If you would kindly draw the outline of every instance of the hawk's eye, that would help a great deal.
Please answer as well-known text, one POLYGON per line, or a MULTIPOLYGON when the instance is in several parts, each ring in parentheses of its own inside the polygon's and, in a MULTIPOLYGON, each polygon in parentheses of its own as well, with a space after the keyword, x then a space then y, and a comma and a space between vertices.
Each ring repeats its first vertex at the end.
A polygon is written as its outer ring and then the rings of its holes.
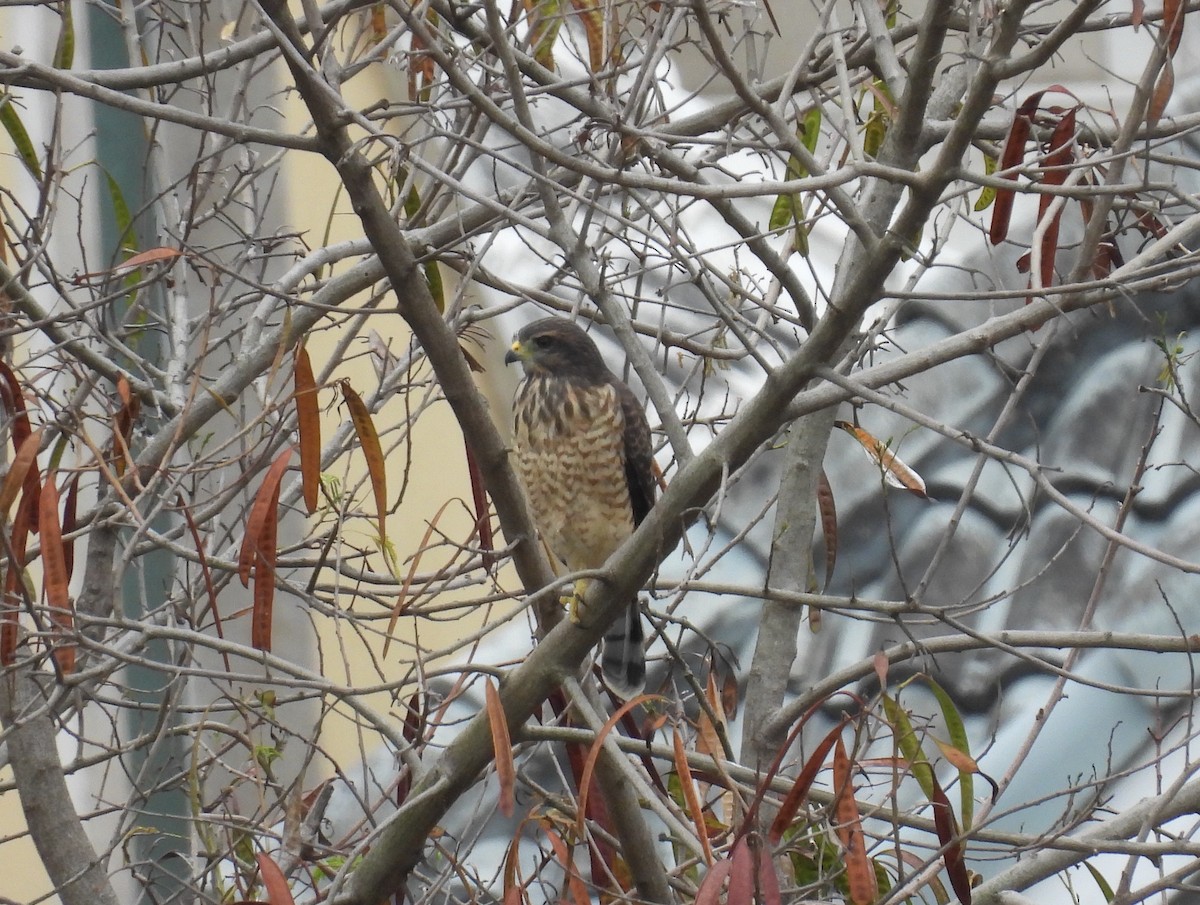
POLYGON ((553 344, 553 337, 543 334, 535 337, 533 341, 536 347, 543 349, 550 348, 553 344))

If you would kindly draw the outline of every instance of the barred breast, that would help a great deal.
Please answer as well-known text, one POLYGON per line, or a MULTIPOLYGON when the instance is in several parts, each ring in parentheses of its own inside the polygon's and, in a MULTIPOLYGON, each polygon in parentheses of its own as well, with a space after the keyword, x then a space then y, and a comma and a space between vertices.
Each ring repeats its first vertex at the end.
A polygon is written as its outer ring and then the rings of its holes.
POLYGON ((533 517, 548 546, 571 571, 599 567, 633 531, 633 518, 624 466, 623 414, 615 388, 611 385, 583 386, 553 377, 527 377, 518 390, 514 407, 514 430, 517 468, 529 498, 533 517))

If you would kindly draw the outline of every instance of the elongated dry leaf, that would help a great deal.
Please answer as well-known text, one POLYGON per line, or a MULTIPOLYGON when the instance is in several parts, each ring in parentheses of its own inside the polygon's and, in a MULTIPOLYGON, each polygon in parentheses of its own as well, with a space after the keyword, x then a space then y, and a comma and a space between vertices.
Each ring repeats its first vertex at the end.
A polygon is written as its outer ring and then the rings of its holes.
MULTIPOLYGON (((1018 175, 1012 171, 1023 159, 1032 126, 1032 119, 1038 109, 1044 92, 1038 91, 1026 98, 1016 112, 1002 151, 999 165, 1001 178, 1015 182, 1018 175)), ((997 189, 993 203, 992 216, 989 232, 989 240, 994 246, 1004 240, 1007 236, 1015 194, 1012 189, 997 189)))
MULTIPOLYGON (((628 864, 608 840, 617 835, 604 798, 596 789, 596 781, 592 777, 588 795, 582 800, 580 809, 586 821, 599 828, 600 832, 592 835, 592 844, 587 847, 592 881, 596 886, 606 886, 610 877, 615 879, 621 890, 626 891, 633 888, 633 879, 628 864)), ((567 742, 566 746, 569 768, 577 789, 582 789, 587 757, 591 747, 575 742, 567 742)), ((566 712, 566 702, 557 691, 550 699, 556 715, 566 712)))
MULTIPOLYGON (((19 455, 21 447, 32 432, 32 428, 22 390, 15 374, 6 362, 0 359, 0 394, 11 419, 10 426, 14 456, 19 455)), ((32 509, 35 514, 39 512, 40 477, 36 469, 29 469, 26 473, 24 488, 25 493, 30 496, 32 509)), ((37 520, 35 517, 29 533, 38 534, 37 520)))
POLYGON ((3 397, 5 405, 12 420, 12 428, 14 452, 18 452, 21 444, 32 431, 21 387, 15 374, 9 365, 0 359, 0 378, 4 382, 6 390, 3 397))
POLYGON ((835 425, 848 433, 857 440, 872 461, 880 468, 885 482, 892 486, 909 491, 922 498, 927 498, 926 485, 918 473, 906 464, 883 442, 864 429, 845 421, 836 421, 835 425))
MULTIPOLYGON (((436 64, 423 38, 418 33, 412 33, 408 57, 408 85, 410 98, 424 102, 428 100, 436 74, 436 64)), ((430 7, 426 18, 432 30, 436 30, 436 13, 430 7)))
POLYGON ((319 494, 321 455, 321 431, 317 389, 309 355, 305 346, 301 344, 296 347, 294 370, 294 397, 296 406, 303 496, 307 512, 311 514, 315 513, 319 505, 319 494))
POLYGON ((706 874, 700 886, 693 905, 719 905, 721 889, 725 881, 730 876, 732 869, 732 862, 727 859, 716 862, 706 874))
MULTIPOLYGON (((825 577, 823 590, 828 591, 836 563, 838 550, 838 530, 836 504, 831 485, 823 468, 818 478, 817 498, 825 548, 825 577)), ((820 610, 810 610, 810 623, 814 623, 814 631, 820 626, 820 610)))
POLYGON ((727 901, 727 905, 753 905, 755 884, 754 876, 755 870, 754 859, 746 837, 744 836, 735 843, 731 858, 731 866, 727 901))
MULTIPOLYGON (((912 850, 902 848, 897 854, 901 862, 909 866, 914 874, 924 872, 929 865, 923 857, 912 850)), ((939 877, 926 875, 928 886, 933 895, 934 905, 950 905, 951 899, 939 877)))
POLYGON ((933 736, 934 742, 943 756, 955 769, 965 773, 974 774, 980 772, 978 764, 973 757, 952 745, 933 736))
MULTIPOLYGON (((23 493, 12 523, 10 543, 12 555, 4 572, 2 604, 0 608, 0 665, 11 665, 14 660, 19 636, 19 620, 20 604, 23 598, 21 588, 26 561, 26 549, 27 537, 39 516, 30 493, 23 493)), ((34 481, 39 480, 35 470, 34 481)))
POLYGON ((117 382, 117 392, 122 406, 114 415, 113 446, 112 454, 114 461, 114 467, 118 477, 123 476, 127 467, 133 461, 129 443, 134 425, 140 413, 141 399, 132 392, 131 386, 126 376, 120 375, 117 382))
MULTIPOLYGON (((35 496, 23 491, 12 523, 11 546, 18 569, 9 569, 6 580, 14 578, 26 564, 26 551, 28 535, 35 533, 39 516, 40 494, 40 477, 34 469, 34 479, 38 484, 39 493, 35 496)), ((6 583, 5 592, 15 592, 17 587, 14 581, 10 586, 6 583)))
POLYGON ((761 905, 782 905, 782 898, 778 874, 775 865, 770 856, 770 852, 764 847, 758 851, 758 875, 757 886, 760 896, 761 905))
MULTIPOLYGON (((44 592, 52 623, 67 637, 72 633, 74 623, 62 537, 59 510, 59 499, 54 473, 48 473, 40 495, 39 516, 44 592)), ((55 642, 53 652, 54 659, 63 674, 70 674, 74 669, 76 654, 76 643, 70 638, 55 642)))
POLYGON ((837 833, 842 843, 851 899, 854 905, 872 905, 878 894, 875 871, 866 852, 865 839, 852 780, 852 765, 840 736, 835 745, 833 764, 834 793, 836 804, 837 833))
POLYGON ((464 437, 464 445, 471 488, 476 530, 483 568, 490 573, 495 565, 494 544, 494 534, 490 514, 487 491, 483 474, 469 444, 464 437))
POLYGON ((149 264, 173 261, 184 254, 180 249, 168 247, 155 247, 136 254, 132 256, 113 269, 112 273, 120 273, 132 269, 136 269, 149 264))
POLYGON ((239 577, 244 587, 248 587, 251 568, 254 562, 268 517, 277 518, 275 511, 278 504, 279 488, 295 447, 290 446, 280 453, 269 468, 256 496, 246 523, 246 529, 239 557, 239 577))
POLYGON ((525 891, 519 873, 520 829, 511 841, 505 859, 503 873, 503 892, 502 905, 519 905, 526 900, 525 891))
POLYGON ((592 779, 596 763, 605 739, 621 719, 634 708, 648 701, 659 700, 658 695, 641 694, 627 701, 612 714, 597 734, 588 751, 581 776, 578 781, 578 831, 581 837, 584 835, 588 801, 592 790, 592 779))
POLYGON ((26 437, 17 450, 10 467, 0 487, 0 512, 6 516, 21 489, 25 484, 27 475, 36 458, 44 430, 39 429, 26 437))
POLYGON ((276 862, 268 855, 264 853, 256 853, 256 859, 266 896, 266 901, 273 905, 294 905, 294 900, 285 876, 276 862))
MULTIPOLYGON (((17 645, 19 637, 19 602, 5 594, 0 600, 0 666, 11 666, 15 662, 17 645)), ((10 566, 10 570, 16 567, 10 566)))
POLYGON ((538 822, 542 833, 550 842, 555 855, 567 880, 571 905, 591 905, 591 899, 588 893, 587 888, 575 867, 571 851, 562 838, 553 828, 549 820, 543 819, 538 822))
POLYGON ((726 729, 720 693, 716 685, 715 668, 710 668, 706 682, 705 699, 709 705, 708 709, 701 709, 697 721, 698 736, 697 741, 697 748, 700 752, 717 759, 724 759, 726 755, 722 737, 726 729), (717 716, 717 724, 709 715, 710 711, 717 716))
POLYGON ((721 709, 724 716, 727 721, 735 719, 737 715, 739 706, 739 693, 738 678, 733 669, 727 671, 721 685, 721 709))
POLYGON ((417 747, 418 740, 423 737, 427 714, 427 708, 428 698, 418 691, 412 694, 407 704, 402 731, 402 735, 406 742, 417 747))
POLYGON ((713 855, 709 839, 702 806, 687 759, 687 754, 682 737, 677 729, 672 731, 675 768, 679 778, 685 802, 694 825, 700 842, 705 863, 710 867, 713 865, 713 855))
MULTIPOLYGON (((614 44, 605 48, 605 36, 606 32, 604 20, 605 15, 616 16, 615 7, 610 4, 603 4, 595 0, 571 0, 571 4, 584 28, 588 47, 589 65, 591 73, 598 73, 610 64, 621 62, 620 48, 614 44)), ((609 28, 608 35, 616 34, 616 29, 609 28)))
POLYGON ((1160 73, 1152 93, 1146 116, 1147 125, 1152 128, 1156 125, 1164 112, 1173 93, 1175 78, 1172 61, 1168 59, 1160 73))
POLYGON ((878 679, 881 691, 887 688, 888 683, 887 678, 890 665, 888 658, 884 651, 880 650, 873 655, 873 669, 878 679))
POLYGON ((377 2, 372 5, 369 15, 369 29, 371 37, 371 46, 376 45, 386 37, 387 33, 386 8, 386 4, 382 2, 377 2))
MULTIPOLYGON (((113 276, 122 276, 130 274, 142 267, 152 264, 173 261, 185 254, 179 249, 167 247, 156 247, 139 252, 112 268, 103 270, 78 274, 73 281, 78 285, 88 281, 103 279, 113 276)), ((124 201, 121 197, 119 204, 124 206, 124 201)))
MULTIPOLYGON (((224 639, 223 624, 219 610, 214 582, 202 539, 197 525, 190 509, 185 502, 183 497, 180 493, 177 497, 177 504, 180 510, 184 513, 187 526, 196 550, 215 631, 219 638, 224 639)), ((232 672, 231 664, 228 653, 222 649, 222 656, 227 672, 232 672)))
POLYGON ((943 850, 944 863, 954 891, 962 905, 971 905, 972 891, 969 874, 965 862, 955 819, 948 800, 935 777, 933 781, 933 793, 932 800, 935 828, 943 850))
POLYGON ((340 384, 344 399, 350 412, 352 422, 368 467, 368 472, 377 509, 378 528, 381 546, 386 546, 386 524, 387 504, 386 471, 379 437, 368 409, 362 399, 345 379, 340 384))
POLYGON ((516 776, 512 748, 506 716, 496 686, 490 678, 485 681, 485 698, 490 727, 500 795, 499 800, 499 810, 507 817, 511 817, 515 808, 515 790, 516 776))
POLYGON ((259 534, 254 555, 254 576, 253 605, 251 625, 251 644, 255 649, 268 652, 272 649, 273 608, 277 559, 278 506, 280 495, 280 483, 276 482, 259 534))
POLYGON ((1183 31, 1186 15, 1186 7, 1182 0, 1163 0, 1163 25, 1166 35, 1166 46, 1169 59, 1173 58, 1179 47, 1183 31))
POLYGON ((817 747, 812 751, 777 812, 769 832, 769 840, 773 846, 782 840, 784 834, 794 821, 831 749, 840 737, 847 720, 845 715, 836 727, 829 731, 817 747))
MULTIPOLYGON (((1073 148, 1076 118, 1076 108, 1072 108, 1065 113, 1056 125, 1050 141, 1050 149, 1042 161, 1042 184, 1061 187, 1066 180, 1069 168, 1075 161, 1073 148)), ((1063 205, 1060 205, 1043 232, 1041 247, 1039 275, 1042 289, 1049 287, 1053 281, 1063 205)), ((1039 198, 1039 225, 1044 221, 1056 196, 1044 192, 1039 198)))

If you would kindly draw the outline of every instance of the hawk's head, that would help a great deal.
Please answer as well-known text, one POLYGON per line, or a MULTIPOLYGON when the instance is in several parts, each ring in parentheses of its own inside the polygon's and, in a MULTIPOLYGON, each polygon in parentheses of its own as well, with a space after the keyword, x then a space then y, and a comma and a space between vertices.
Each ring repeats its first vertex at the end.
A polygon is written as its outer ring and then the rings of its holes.
POLYGON ((550 317, 528 324, 516 334, 510 350, 505 357, 505 363, 520 362, 526 374, 532 376, 551 376, 588 383, 603 383, 612 379, 595 344, 580 327, 562 318, 550 317))

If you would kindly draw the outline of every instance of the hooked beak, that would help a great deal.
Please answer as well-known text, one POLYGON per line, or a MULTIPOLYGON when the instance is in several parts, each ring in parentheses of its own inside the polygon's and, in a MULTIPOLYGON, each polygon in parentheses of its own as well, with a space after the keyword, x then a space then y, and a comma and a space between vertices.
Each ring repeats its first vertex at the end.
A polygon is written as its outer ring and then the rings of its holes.
POLYGON ((526 361, 528 357, 524 348, 519 340, 514 340, 504 359, 505 365, 526 361))

